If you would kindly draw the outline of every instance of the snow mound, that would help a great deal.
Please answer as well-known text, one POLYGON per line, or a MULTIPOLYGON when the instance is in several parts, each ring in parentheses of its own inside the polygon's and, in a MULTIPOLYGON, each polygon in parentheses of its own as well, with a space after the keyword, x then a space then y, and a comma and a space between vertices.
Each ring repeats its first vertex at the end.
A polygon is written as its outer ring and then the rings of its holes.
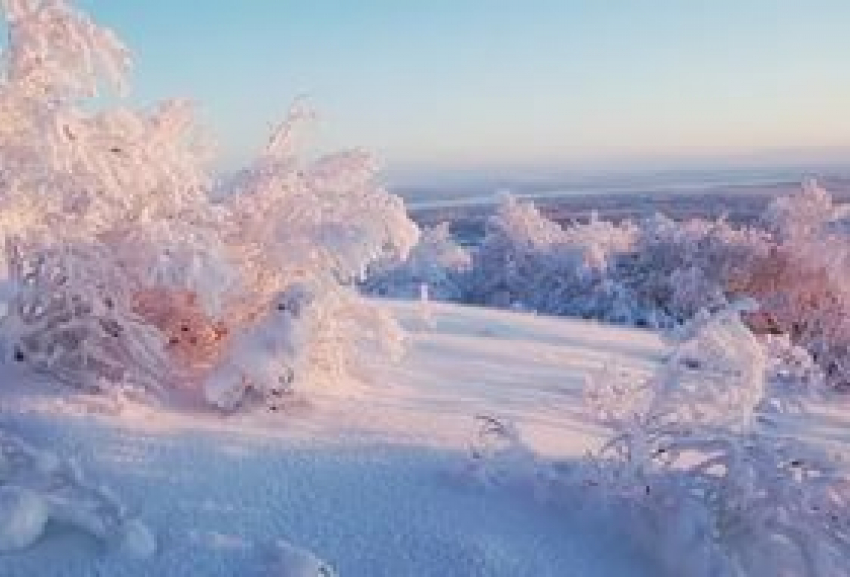
POLYGON ((49 516, 47 503, 39 494, 27 489, 11 485, 0 486, 0 553, 28 547, 37 541, 42 535, 49 516))
POLYGON ((278 540, 276 544, 276 558, 272 577, 336 577, 336 573, 332 567, 309 551, 284 540, 278 540))
POLYGON ((155 553, 155 542, 152 534, 141 521, 129 517, 123 504, 106 488, 86 481, 76 461, 60 459, 55 453, 34 448, 16 436, 0 431, 0 528, 0 550, 11 550, 27 547, 39 539, 48 520, 81 530, 106 543, 118 542, 119 549, 134 557, 147 557, 155 553))
POLYGON ((146 559, 154 556, 157 548, 155 537, 148 527, 138 520, 134 519, 127 522, 124 528, 123 533, 121 547, 122 552, 129 557, 139 559, 146 559))

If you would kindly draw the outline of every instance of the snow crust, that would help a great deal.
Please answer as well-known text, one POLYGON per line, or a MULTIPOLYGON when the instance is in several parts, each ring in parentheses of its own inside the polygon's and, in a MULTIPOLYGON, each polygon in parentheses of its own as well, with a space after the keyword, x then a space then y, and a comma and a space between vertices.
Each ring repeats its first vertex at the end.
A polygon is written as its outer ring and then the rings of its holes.
POLYGON ((563 575, 659 577, 653 558, 613 522, 594 512, 567 511, 542 504, 532 497, 482 485, 469 471, 469 445, 475 428, 474 415, 485 413, 512 418, 537 451, 566 457, 579 455, 599 435, 596 426, 580 418, 578 406, 586 374, 614 357, 637 372, 650 372, 664 356, 667 347, 653 333, 504 312, 431 303, 431 322, 424 326, 417 303, 384 303, 410 329, 408 354, 397 366, 375 356, 374 379, 359 385, 344 383, 317 391, 304 406, 273 414, 263 408, 227 416, 156 408, 126 400, 116 403, 31 382, 12 387, 3 398, 1 427, 64 456, 72 456, 89 477, 109 486, 156 536, 156 544, 128 520, 117 547, 97 547, 80 532, 45 533, 35 546, 0 558, 0 575, 16 576, 121 575, 289 576, 282 567, 331 567, 338 575, 497 576, 559 576, 563 575))
MULTIPOLYGON (((670 357, 671 347, 653 332, 509 312, 429 302, 429 323, 422 322, 419 302, 381 302, 410 329, 407 356, 397 365, 375 357, 371 381, 331 384, 280 414, 259 407, 231 415, 193 413, 123 401, 110 403, 31 382, 10 387, 2 402, 3 428, 77 461, 88 476, 108 485, 156 536, 155 545, 125 523, 124 547, 97 547, 80 532, 45 533, 35 546, 0 557, 2 576, 138 575, 277 576, 293 567, 314 570, 320 562, 340 575, 512 576, 667 577, 670 566, 685 567, 683 556, 676 564, 654 548, 653 529, 672 542, 677 535, 684 551, 701 539, 688 510, 635 536, 636 518, 627 509, 589 507, 579 492, 552 503, 480 475, 469 465, 479 415, 492 415, 513 424, 536 455, 567 462, 581 457, 607 435, 581 405, 587 380, 610 364, 632 375, 650 375, 670 357), (154 555, 130 555, 127 551, 154 550, 154 555)), ((777 414, 776 430, 824 443, 834 450, 847 452, 848 409, 834 402, 813 406, 808 415, 777 414)))
POLYGON ((41 537, 48 519, 48 505, 40 495, 30 490, 12 485, 0 486, 0 553, 29 547, 41 537))

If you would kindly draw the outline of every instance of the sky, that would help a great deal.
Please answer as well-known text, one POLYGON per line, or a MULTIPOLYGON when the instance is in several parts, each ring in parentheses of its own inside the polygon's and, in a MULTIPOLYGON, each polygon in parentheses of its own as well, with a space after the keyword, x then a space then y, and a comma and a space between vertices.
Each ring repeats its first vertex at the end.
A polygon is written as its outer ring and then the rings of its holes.
POLYGON ((371 151, 387 166, 408 167, 550 166, 602 162, 674 161, 705 157, 843 156, 850 147, 850 0, 214 0, 191 1, 81 0, 77 3, 120 34, 135 56, 132 103, 145 105, 176 95, 194 100, 226 166, 240 162, 256 151, 294 98, 305 94, 319 114, 315 143, 319 148, 362 147, 371 151))

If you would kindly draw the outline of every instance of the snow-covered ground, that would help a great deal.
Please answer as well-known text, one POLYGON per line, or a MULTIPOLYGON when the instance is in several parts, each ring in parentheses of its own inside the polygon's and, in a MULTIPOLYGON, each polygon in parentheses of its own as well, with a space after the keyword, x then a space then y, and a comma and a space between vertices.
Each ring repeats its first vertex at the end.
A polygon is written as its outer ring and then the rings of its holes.
MULTIPOLYGON (((600 439, 601 431, 582 417, 580 392, 586 375, 609 361, 638 372, 651 371, 666 355, 666 346, 652 333, 572 320, 542 318, 518 313, 432 304, 426 316, 417 303, 387 303, 410 330, 408 355, 397 365, 373 365, 365 382, 327 385, 285 412, 228 416, 127 404, 119 408, 91 397, 62 395, 6 369, 0 427, 37 445, 76 459, 89 477, 110 487, 157 534, 158 550, 152 559, 134 560, 79 533, 55 526, 32 549, 0 556, 0 575, 7 577, 163 575, 234 576, 275 575, 276 541, 285 540, 310 550, 347 576, 660 576, 650 551, 640 547, 612 518, 541 503, 527 492, 484 486, 468 475, 470 441, 475 437, 474 415, 490 414, 514 422, 537 451, 545 455, 577 456, 600 439)), ((820 422, 836 424, 818 434, 835 437, 846 424, 840 413, 820 422)))

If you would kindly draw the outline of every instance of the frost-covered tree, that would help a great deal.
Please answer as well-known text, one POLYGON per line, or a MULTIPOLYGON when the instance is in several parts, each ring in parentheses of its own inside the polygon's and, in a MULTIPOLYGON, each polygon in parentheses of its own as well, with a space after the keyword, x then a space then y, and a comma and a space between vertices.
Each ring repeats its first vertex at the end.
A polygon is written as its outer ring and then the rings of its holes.
POLYGON ((805 347, 824 370, 826 378, 833 386, 850 386, 850 228, 844 226, 845 207, 836 206, 828 192, 813 182, 807 182, 798 194, 777 198, 766 211, 765 220, 775 239, 773 250, 753 268, 747 289, 761 300, 776 330, 788 334, 794 343, 805 347))
POLYGON ((423 285, 429 298, 450 301, 465 301, 468 288, 468 276, 471 265, 471 253, 455 241, 449 229, 449 223, 442 223, 433 227, 422 229, 419 242, 413 247, 405 260, 398 259, 378 261, 371 267, 363 288, 368 294, 401 298, 420 298, 423 285))
POLYGON ((372 336, 381 341, 391 323, 350 288, 373 260, 404 255, 417 239, 418 230, 408 219, 401 201, 379 186, 372 161, 362 152, 342 152, 307 161, 298 156, 295 135, 309 115, 299 103, 272 136, 263 154, 238 176, 217 188, 205 169, 207 153, 186 102, 172 100, 147 111, 90 105, 101 89, 125 89, 130 54, 113 35, 62 0, 7 0, 3 5, 10 33, 0 72, 0 221, 6 241, 6 314, 0 327, 7 356, 72 384, 93 389, 119 385, 159 391, 177 383, 196 384, 225 359, 231 346, 265 317, 278 294, 297 284, 310 287, 312 300, 306 371, 340 373, 355 350, 372 336))
POLYGON ((627 224, 619 226, 594 218, 587 222, 563 228, 543 215, 533 204, 506 196, 487 223, 486 234, 481 246, 473 253, 473 265, 469 289, 470 299, 477 303, 499 306, 517 305, 543 313, 595 317, 618 292, 619 287, 609 281, 608 272, 612 264, 612 256, 626 249, 633 241, 633 228, 627 224))
POLYGON ((507 198, 488 222, 484 241, 474 252, 468 293, 470 300, 478 303, 501 306, 517 303, 542 313, 585 317, 628 324, 668 328, 686 321, 703 309, 720 310, 733 295, 728 286, 746 272, 753 261, 767 251, 766 234, 753 229, 736 229, 724 221, 710 222, 697 220, 681 223, 659 215, 634 223, 613 224, 592 216, 590 220, 561 226, 542 215, 531 203, 507 198))
MULTIPOLYGON (((669 330, 689 321, 704 311, 717 312, 738 298, 751 297, 759 301, 760 309, 746 315, 748 325, 761 334, 787 334, 793 344, 804 347, 823 371, 825 381, 836 388, 850 384, 850 227, 847 207, 834 204, 829 194, 814 182, 805 182, 798 193, 774 200, 758 223, 739 227, 722 219, 677 221, 659 214, 636 222, 612 223, 595 218, 561 225, 546 217, 533 203, 506 196, 486 223, 486 232, 481 245, 467 249, 472 261, 462 277, 462 290, 442 290, 437 298, 501 307, 513 307, 548 314, 582 317, 669 330)), ((415 297, 424 278, 445 274, 448 250, 423 245, 412 261, 377 274, 368 289, 397 296, 415 297)))

